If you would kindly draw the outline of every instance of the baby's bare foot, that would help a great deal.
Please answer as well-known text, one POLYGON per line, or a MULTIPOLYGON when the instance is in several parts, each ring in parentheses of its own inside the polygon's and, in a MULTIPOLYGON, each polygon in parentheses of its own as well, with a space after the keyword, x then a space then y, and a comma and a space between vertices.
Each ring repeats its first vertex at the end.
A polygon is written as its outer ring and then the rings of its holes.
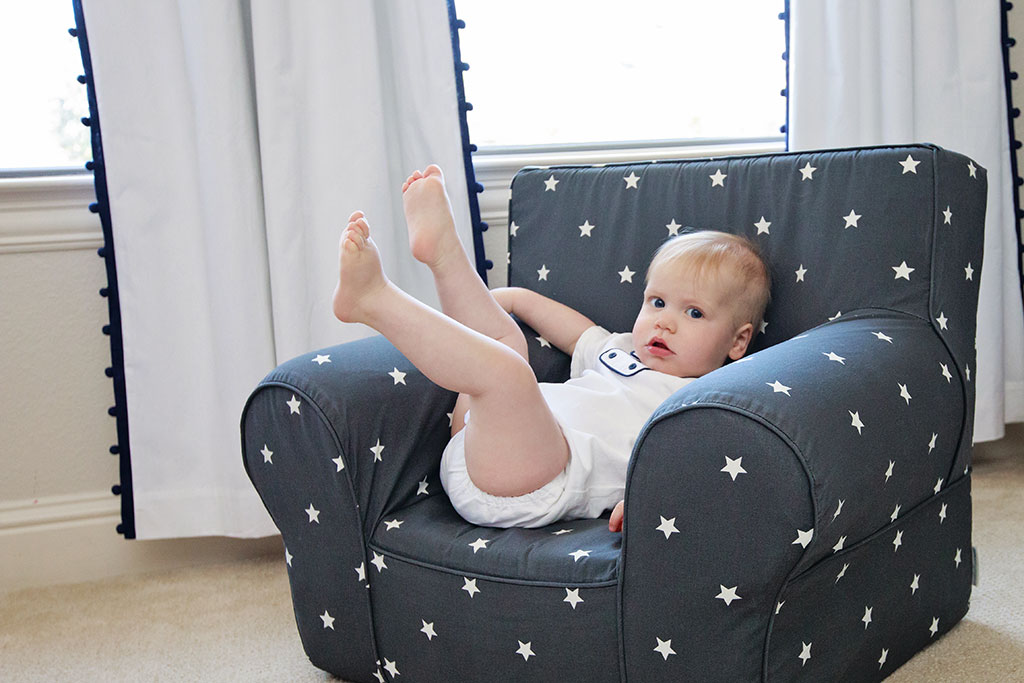
POLYGON ((367 322, 367 312, 372 310, 372 299, 386 288, 389 282, 382 268, 379 253, 370 235, 370 228, 362 212, 356 211, 350 217, 349 222, 342 235, 339 247, 339 278, 333 299, 333 311, 337 318, 344 322, 367 322))
POLYGON ((435 165, 430 165, 423 172, 415 171, 403 185, 403 201, 409 233, 410 248, 415 259, 434 269, 442 266, 451 253, 462 255, 462 246, 456 233, 454 220, 441 169, 435 165))

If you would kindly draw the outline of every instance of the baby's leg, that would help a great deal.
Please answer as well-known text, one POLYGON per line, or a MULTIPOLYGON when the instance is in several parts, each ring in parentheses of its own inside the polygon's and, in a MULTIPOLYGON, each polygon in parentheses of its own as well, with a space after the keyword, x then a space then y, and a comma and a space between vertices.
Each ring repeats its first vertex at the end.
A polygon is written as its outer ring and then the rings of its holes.
POLYGON ((506 345, 436 311, 413 298, 391 283, 384 273, 365 218, 357 212, 342 235, 339 259, 339 281, 334 296, 334 313, 341 321, 366 323, 388 338, 424 375, 441 386, 466 395, 474 416, 466 428, 466 457, 468 473, 476 486, 491 495, 516 496, 538 489, 563 471, 569 456, 567 444, 538 387, 532 370, 523 357, 506 345))
POLYGON ((410 247, 414 257, 431 268, 444 313, 467 326, 510 347, 526 359, 527 355, 526 341, 518 326, 493 298, 485 285, 478 275, 456 232, 454 220, 441 169, 435 165, 430 165, 423 172, 415 171, 403 185, 403 201, 409 233, 410 247))

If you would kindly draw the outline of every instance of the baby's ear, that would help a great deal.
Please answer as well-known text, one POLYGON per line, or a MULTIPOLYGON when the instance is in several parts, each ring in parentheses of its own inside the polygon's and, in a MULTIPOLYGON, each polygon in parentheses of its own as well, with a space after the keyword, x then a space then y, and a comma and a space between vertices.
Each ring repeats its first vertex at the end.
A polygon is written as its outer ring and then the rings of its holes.
POLYGON ((735 361, 743 357, 752 338, 753 330, 753 325, 750 323, 746 323, 738 329, 735 335, 733 343, 728 355, 731 360, 735 361))

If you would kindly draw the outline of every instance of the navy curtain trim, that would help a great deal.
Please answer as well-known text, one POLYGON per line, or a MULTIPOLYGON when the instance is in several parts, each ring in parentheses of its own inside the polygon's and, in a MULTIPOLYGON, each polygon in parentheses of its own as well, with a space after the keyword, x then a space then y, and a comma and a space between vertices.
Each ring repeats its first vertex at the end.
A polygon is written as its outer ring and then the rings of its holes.
POLYGON ((780 132, 785 133, 785 150, 789 152, 789 95, 790 81, 789 62, 790 40, 790 4, 789 0, 785 0, 783 12, 779 15, 779 19, 784 22, 785 44, 785 50, 781 57, 785 63, 786 85, 781 94, 786 98, 785 119, 785 124, 780 128, 780 132))
POLYGON ((1011 70, 1010 61, 1010 48, 1014 47, 1016 43, 1015 39, 1009 36, 1008 21, 1008 14, 1013 8, 1013 4, 1009 2, 1002 2, 1001 34, 1005 89, 1008 115, 1008 126, 1010 146, 1010 154, 1011 176, 1014 180, 1014 193, 1013 191, 1015 226, 1018 249, 1018 273, 1022 289, 1024 289, 1024 241, 1022 237, 1021 219, 1024 218, 1024 212, 1021 208, 1020 189, 1024 182, 1019 173, 1017 154, 1023 143, 1017 138, 1015 128, 1015 120, 1020 117, 1021 110, 1013 105, 1011 82, 1018 78, 1018 73, 1011 70))
POLYGON ((466 113, 474 108, 466 99, 462 73, 469 69, 469 64, 462 61, 459 37, 459 30, 465 27, 465 22, 457 18, 454 0, 447 0, 451 41, 453 50, 454 66, 465 174, 467 184, 472 228, 474 252, 477 271, 483 282, 487 284, 487 271, 493 267, 493 262, 486 259, 483 241, 483 233, 489 226, 480 219, 478 195, 484 191, 484 186, 476 181, 472 158, 472 154, 478 148, 471 144, 466 113))
POLYGON ((73 0, 76 28, 69 29, 69 33, 78 39, 85 74, 78 76, 78 81, 87 87, 90 114, 81 122, 90 129, 93 158, 85 167, 93 173, 97 201, 89 205, 89 210, 100 217, 105 245, 98 249, 98 255, 106 261, 107 285, 98 291, 107 300, 110 323, 102 327, 102 332, 110 338, 112 364, 105 371, 107 377, 112 379, 114 386, 115 405, 108 409, 108 414, 116 418, 117 443, 110 447, 110 453, 119 456, 120 468, 120 483, 112 486, 112 493, 121 497, 121 522, 115 529, 129 539, 135 539, 135 527, 124 368, 123 342, 113 238, 99 118, 88 40, 81 0, 73 0))

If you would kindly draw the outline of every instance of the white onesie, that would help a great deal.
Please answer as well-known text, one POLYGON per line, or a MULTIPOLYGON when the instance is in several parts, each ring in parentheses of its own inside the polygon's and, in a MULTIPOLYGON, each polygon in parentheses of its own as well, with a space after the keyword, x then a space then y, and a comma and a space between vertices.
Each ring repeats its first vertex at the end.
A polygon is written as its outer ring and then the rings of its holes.
POLYGON ((455 508, 463 518, 475 524, 503 527, 541 527, 565 518, 596 518, 623 498, 627 468, 635 441, 648 418, 663 401, 695 378, 681 378, 651 370, 632 355, 632 334, 612 334, 597 325, 585 331, 577 341, 571 363, 570 379, 563 383, 540 383, 541 391, 561 428, 570 448, 570 459, 564 471, 541 488, 525 495, 512 497, 495 496, 477 489, 466 472, 463 430, 452 437, 441 458, 441 481, 455 508))

